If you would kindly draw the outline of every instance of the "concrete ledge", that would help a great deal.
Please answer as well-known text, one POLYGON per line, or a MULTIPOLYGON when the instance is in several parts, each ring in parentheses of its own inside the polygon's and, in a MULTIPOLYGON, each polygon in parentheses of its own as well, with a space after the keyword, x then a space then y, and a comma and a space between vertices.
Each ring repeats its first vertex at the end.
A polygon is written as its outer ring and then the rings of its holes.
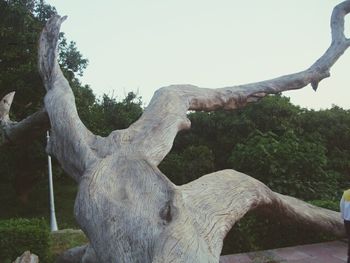
POLYGON ((220 263, 343 263, 347 261, 347 244, 346 240, 339 240, 341 241, 336 241, 304 245, 299 246, 282 248, 238 254, 221 256, 220 263))

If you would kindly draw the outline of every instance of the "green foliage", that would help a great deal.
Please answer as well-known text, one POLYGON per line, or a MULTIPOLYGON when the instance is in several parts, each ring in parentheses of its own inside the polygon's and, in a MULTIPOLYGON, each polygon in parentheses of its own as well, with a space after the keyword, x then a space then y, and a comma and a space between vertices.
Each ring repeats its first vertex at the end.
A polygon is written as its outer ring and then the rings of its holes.
POLYGON ((345 110, 334 105, 331 109, 316 111, 312 110, 306 111, 300 116, 299 122, 300 127, 305 134, 312 134, 317 133, 323 137, 326 145, 327 149, 331 150, 335 149, 344 150, 349 150, 350 146, 350 110, 345 110))
MULTIPOLYGON (((1 204, 0 219, 18 218, 19 217, 31 218, 40 217, 45 218, 48 223, 50 219, 49 206, 49 198, 48 179, 41 179, 37 184, 35 184, 32 190, 28 195, 27 200, 25 203, 18 199, 18 195, 13 187, 11 187, 11 184, 0 182, 0 198, 1 204)), ((54 173, 54 185, 56 216, 59 229, 70 228, 77 228, 78 226, 75 220, 73 211, 74 209, 74 201, 77 191, 77 186, 75 182, 66 175, 60 175, 61 179, 57 177, 58 173, 54 173)))
POLYGON ((174 146, 170 154, 164 161, 167 165, 171 165, 172 169, 162 169, 175 182, 184 182, 180 178, 184 174, 183 155, 184 150, 190 146, 204 146, 211 150, 214 161, 213 171, 231 168, 244 172, 266 183, 275 191, 295 196, 304 200, 338 198, 342 189, 349 186, 350 162, 350 145, 346 146, 349 140, 350 115, 348 111, 335 107, 329 110, 317 111, 302 109, 291 104, 288 98, 278 96, 269 96, 257 103, 233 112, 220 111, 208 113, 204 112, 197 112, 188 114, 192 124, 191 130, 180 133, 174 142, 174 146), (333 123, 334 128, 328 126, 333 123), (337 138, 342 138, 343 143, 337 138), (179 174, 177 179, 175 173, 179 174))
POLYGON ((184 179, 185 168, 183 164, 184 164, 184 158, 180 155, 182 154, 173 153, 169 153, 161 163, 159 166, 159 169, 174 183, 178 185, 180 185, 184 184, 185 178, 184 179))
POLYGON ((62 71, 70 72, 74 77, 74 73, 76 73, 80 76, 82 76, 83 72, 86 68, 88 64, 88 60, 82 56, 82 55, 78 50, 74 41, 71 41, 68 45, 66 38, 64 37, 64 33, 60 33, 59 52, 59 63, 61 66, 62 71))
POLYGON ((185 184, 213 171, 214 167, 214 157, 212 151, 208 147, 204 146, 189 146, 180 154, 173 153, 168 155, 164 160, 159 167, 161 171, 165 174, 175 183, 179 185, 185 184))
MULTIPOLYGON (((57 12, 55 8, 47 4, 42 0, 0 0, 0 95, 1 97, 11 91, 16 91, 15 99, 11 108, 11 118, 14 120, 21 120, 41 108, 43 103, 44 90, 40 76, 38 72, 37 59, 37 44, 40 33, 47 19, 57 12)), ((46 163, 45 144, 45 134, 43 137, 29 145, 17 147, 16 146, 8 147, 0 152, 0 162, 2 166, 1 183, 5 183, 14 187, 17 198, 24 204, 28 201, 28 196, 35 187, 36 184, 44 179, 47 171, 46 163)), ((77 49, 74 42, 68 43, 63 34, 60 38, 59 62, 62 68, 74 90, 82 90, 86 88, 81 85, 76 76, 82 74, 87 65, 87 61, 77 49)), ((77 98, 77 102, 86 101, 87 92, 78 93, 77 98)), ((82 103, 81 108, 85 109, 87 103, 82 103)), ((96 101, 94 96, 91 91, 94 100, 88 102, 92 104, 96 101)), ((53 168, 61 174, 60 168, 56 167, 53 168)), ((88 115, 83 112, 84 118, 88 119, 88 115)))
POLYGON ((0 95, 1 97, 11 91, 16 90, 16 104, 14 102, 12 114, 18 118, 22 118, 27 114, 35 111, 39 106, 43 93, 43 89, 36 90, 38 87, 42 87, 41 80, 36 66, 37 54, 37 42, 42 23, 35 18, 33 14, 33 2, 25 1, 2 1, 0 3, 0 59, 0 95))
POLYGON ((194 180, 205 174, 212 172, 214 167, 213 164, 214 157, 212 151, 208 147, 204 146, 189 146, 183 152, 182 156, 184 160, 185 170, 185 174, 184 183, 186 183, 194 180))
POLYGON ((264 133, 268 132, 272 132, 278 135, 282 134, 289 129, 294 129, 298 119, 302 111, 298 106, 291 104, 289 98, 278 95, 272 95, 266 97, 258 103, 252 104, 242 110, 243 118, 245 118, 251 122, 256 130, 258 130, 264 133))
POLYGON ((141 106, 142 104, 141 97, 137 97, 136 93, 129 92, 125 98, 121 101, 117 103, 116 98, 110 97, 105 94, 102 99, 99 103, 99 108, 95 110, 97 110, 100 117, 99 122, 100 126, 104 128, 103 132, 100 127, 100 134, 107 135, 114 130, 119 129, 124 129, 128 127, 140 117, 143 111, 141 106))
POLYGON ((39 256, 41 261, 46 262, 50 257, 50 243, 49 228, 44 219, 11 219, 9 220, 0 220, 0 261, 5 263, 9 263, 13 261, 25 251, 29 250, 39 256))
POLYGON ((262 181, 275 191, 285 194, 289 194, 306 200, 333 197, 334 191, 337 187, 337 177, 325 171, 327 161, 326 154, 326 150, 322 144, 316 140, 309 141, 308 139, 298 137, 291 130, 280 136, 272 133, 262 133, 258 132, 254 134, 243 144, 237 144, 233 151, 229 161, 233 167, 262 181))
POLYGON ((320 207, 328 209, 339 212, 340 210, 340 198, 334 198, 337 200, 312 200, 308 202, 311 204, 320 207))
POLYGON ((65 229, 66 230, 61 230, 53 232, 51 232, 51 248, 50 248, 53 258, 57 257, 59 255, 65 251, 71 248, 80 246, 84 245, 88 243, 88 239, 87 238, 81 230, 65 229))

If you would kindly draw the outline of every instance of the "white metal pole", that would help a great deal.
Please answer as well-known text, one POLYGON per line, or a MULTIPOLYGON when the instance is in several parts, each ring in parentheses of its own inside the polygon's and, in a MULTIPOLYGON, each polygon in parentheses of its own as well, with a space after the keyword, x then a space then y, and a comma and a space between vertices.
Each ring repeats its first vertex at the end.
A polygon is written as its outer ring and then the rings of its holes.
MULTIPOLYGON (((49 190, 50 208, 50 225, 51 231, 57 231, 58 229, 55 213, 54 196, 53 185, 52 170, 51 157, 52 156, 48 155, 48 166, 49 184, 49 190)), ((47 144, 49 144, 50 138, 49 131, 47 131, 47 144)))

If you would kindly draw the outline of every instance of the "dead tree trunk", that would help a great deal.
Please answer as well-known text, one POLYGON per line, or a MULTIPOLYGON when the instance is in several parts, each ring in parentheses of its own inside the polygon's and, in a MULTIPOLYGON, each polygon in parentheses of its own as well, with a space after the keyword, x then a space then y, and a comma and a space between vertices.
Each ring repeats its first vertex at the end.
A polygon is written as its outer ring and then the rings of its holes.
POLYGON ((168 180, 157 167, 170 150, 177 133, 181 130, 190 128, 190 122, 186 116, 187 110, 199 110, 210 111, 218 109, 235 109, 257 101, 266 95, 293 89, 299 89, 310 84, 316 90, 319 82, 330 75, 329 70, 350 44, 350 40, 344 36, 344 17, 350 10, 350 0, 347 0, 335 7, 331 18, 332 40, 330 47, 313 65, 304 71, 261 82, 217 89, 205 89, 190 85, 175 85, 158 89, 140 119, 125 130, 116 130, 105 138, 92 134, 84 125, 78 117, 73 94, 57 63, 57 44, 60 25, 66 19, 56 16, 49 20, 40 37, 39 56, 39 67, 47 93, 45 97, 45 110, 21 122, 14 123, 9 120, 8 114, 13 94, 7 95, 0 106, 1 119, 5 140, 15 141, 34 132, 30 128, 31 119, 40 127, 47 127, 49 119, 52 134, 51 141, 47 148, 48 153, 55 155, 66 172, 75 179, 80 186, 75 203, 75 217, 91 242, 90 246, 78 248, 71 252, 72 258, 79 257, 84 262, 120 262, 129 263, 133 262, 154 263, 179 262, 203 263, 218 262, 223 243, 223 239, 232 226, 250 210, 258 209, 262 212, 280 214, 299 223, 313 226, 340 236, 344 235, 343 223, 338 213, 313 206, 294 198, 276 193, 260 182, 247 175, 231 170, 226 170, 206 175, 186 185, 177 186, 168 180))

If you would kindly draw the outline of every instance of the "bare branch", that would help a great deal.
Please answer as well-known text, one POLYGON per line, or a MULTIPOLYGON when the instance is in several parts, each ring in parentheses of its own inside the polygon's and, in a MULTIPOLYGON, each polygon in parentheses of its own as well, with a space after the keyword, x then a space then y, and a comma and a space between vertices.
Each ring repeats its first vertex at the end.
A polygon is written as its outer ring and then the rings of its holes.
POLYGON ((11 121, 9 117, 9 113, 15 92, 11 92, 4 97, 0 102, 0 118, 1 136, 0 145, 9 144, 19 144, 31 141, 44 133, 50 127, 49 120, 47 114, 44 110, 39 111, 33 114, 22 121, 18 122, 11 121))
POLYGON ((3 137, 0 145, 7 144, 21 144, 26 142, 30 142, 31 140, 35 139, 44 134, 44 132, 50 128, 50 124, 48 116, 45 110, 41 110, 33 114, 19 122, 14 122, 10 121, 5 123, 1 123, 2 129, 2 133, 3 137))
POLYGON ((222 247, 222 241, 231 227, 248 212, 256 209, 264 213, 272 213, 275 215, 279 215, 285 219, 325 231, 341 237, 345 236, 345 231, 342 220, 339 213, 329 210, 313 206, 298 199, 273 192, 267 186, 248 175, 231 170, 225 170, 206 175, 181 187, 182 195, 191 215, 195 218, 199 232, 207 241, 212 251, 216 251, 220 254, 222 247))
POLYGON ((263 97, 269 94, 274 94, 285 91, 303 88, 309 84, 316 90, 320 81, 325 78, 330 76, 329 71, 332 66, 345 51, 349 46, 350 40, 345 38, 344 33, 344 16, 350 12, 350 1, 348 0, 335 7, 331 18, 332 40, 330 47, 327 50, 311 67, 303 71, 260 82, 216 89, 207 89, 189 85, 175 85, 163 88, 157 91, 154 95, 149 105, 140 120, 131 127, 135 134, 131 141, 136 140, 139 145, 142 145, 149 155, 148 160, 157 166, 170 150, 172 146, 174 138, 179 131, 190 127, 190 123, 186 116, 187 110, 206 111, 211 111, 219 109, 224 109, 231 110, 243 107, 249 103, 258 101, 263 97))
POLYGON ((39 43, 39 70, 42 76, 47 93, 45 97, 45 107, 50 119, 52 133, 50 143, 48 147, 48 152, 53 152, 55 156, 60 162, 66 172, 78 181, 82 174, 98 159, 96 154, 89 145, 94 143, 96 138, 84 125, 81 121, 77 112, 73 93, 58 64, 57 59, 57 48, 59 32, 61 24, 67 17, 53 16, 47 23, 41 35, 39 43))
POLYGON ((345 15, 347 15, 350 11, 350 6, 349 1, 344 1, 336 6, 333 11, 331 18, 332 39, 333 42, 341 41, 345 41, 347 40, 344 33, 345 15))
POLYGON ((345 237, 346 233, 345 234, 344 224, 342 219, 340 213, 330 210, 311 205, 296 198, 281 194, 273 192, 273 204, 270 206, 264 206, 260 208, 261 212, 265 213, 268 215, 274 214, 286 219, 286 220, 303 225, 307 226, 314 229, 318 229, 322 231, 327 232, 339 237, 345 237))

